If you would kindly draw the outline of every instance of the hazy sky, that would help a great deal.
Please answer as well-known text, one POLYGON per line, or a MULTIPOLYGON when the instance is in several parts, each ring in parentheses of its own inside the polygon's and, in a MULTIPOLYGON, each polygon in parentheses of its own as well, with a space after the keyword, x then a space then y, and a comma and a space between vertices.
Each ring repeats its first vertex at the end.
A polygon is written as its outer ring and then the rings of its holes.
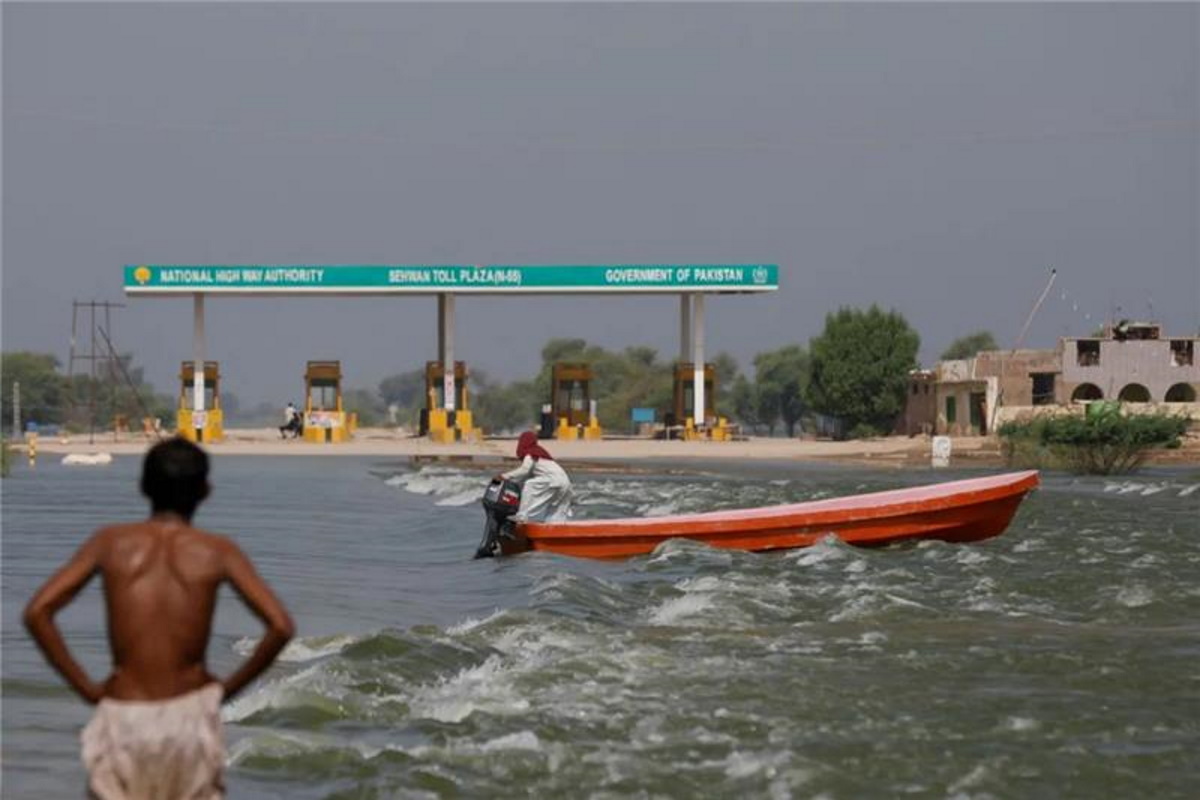
MULTIPOLYGON (((1160 319, 1171 333, 1195 334, 1200 325, 1200 6, 1193 4, 657 4, 648 6, 584 4, 29 4, 3 3, 3 347, 67 353, 72 299, 122 299, 122 265, 129 263, 531 263, 772 262, 782 267, 778 294, 710 299, 707 332, 710 351, 729 350, 747 368, 753 353, 813 337, 839 305, 895 307, 918 329, 927 365, 957 336, 984 327, 1010 346, 1054 265, 1060 271, 1056 288, 1030 329, 1026 345, 1049 347, 1061 335, 1085 335, 1120 305, 1122 316, 1160 319)), ((434 298, 210 299, 208 356, 221 360, 226 386, 246 403, 298 399, 305 359, 340 358, 351 385, 365 386, 436 357, 434 298)), ((504 379, 531 374, 545 338, 576 335, 612 348, 647 343, 671 357, 679 347, 676 298, 485 298, 458 302, 457 353, 472 365, 504 379)), ((172 389, 179 362, 192 354, 190 299, 130 299, 113 324, 119 349, 133 349, 160 390, 172 389)))

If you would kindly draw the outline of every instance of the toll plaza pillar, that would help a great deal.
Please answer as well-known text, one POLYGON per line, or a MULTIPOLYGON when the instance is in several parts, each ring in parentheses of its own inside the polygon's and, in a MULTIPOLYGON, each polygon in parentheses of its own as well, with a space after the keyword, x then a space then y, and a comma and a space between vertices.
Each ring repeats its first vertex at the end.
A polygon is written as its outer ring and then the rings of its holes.
POLYGON ((455 296, 450 293, 440 293, 438 297, 438 360, 442 363, 443 377, 443 407, 448 413, 456 410, 456 400, 454 338, 455 296))
POLYGON ((692 358, 691 347, 691 327, 692 323, 691 312, 691 295, 683 292, 680 296, 680 339, 679 362, 685 362, 692 358))
POLYGON ((438 360, 426 365, 426 380, 427 410, 423 428, 432 439, 442 442, 467 441, 481 438, 481 431, 474 427, 467 392, 467 371, 463 362, 455 360, 455 296, 447 291, 438 294, 438 360), (440 381, 441 403, 437 403, 434 381, 440 381))
POLYGON ((705 376, 704 305, 705 299, 703 293, 694 294, 691 314, 692 320, 691 343, 692 347, 693 381, 693 418, 696 428, 702 428, 706 426, 705 376))
POLYGON ((196 441, 203 441, 206 424, 205 403, 205 309, 203 292, 196 292, 193 296, 194 326, 193 335, 193 394, 192 413, 190 422, 196 441))

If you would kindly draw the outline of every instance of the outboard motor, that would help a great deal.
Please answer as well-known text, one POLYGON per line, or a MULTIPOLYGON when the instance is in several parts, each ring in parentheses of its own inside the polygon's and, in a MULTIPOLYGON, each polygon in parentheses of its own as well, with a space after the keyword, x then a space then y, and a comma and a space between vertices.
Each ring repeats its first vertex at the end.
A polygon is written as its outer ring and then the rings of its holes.
POLYGON ((485 510, 485 524, 483 536, 474 558, 486 558, 498 555, 500 551, 500 538, 511 537, 510 517, 516 513, 520 505, 521 495, 521 483, 494 477, 486 490, 482 499, 482 504, 485 510))

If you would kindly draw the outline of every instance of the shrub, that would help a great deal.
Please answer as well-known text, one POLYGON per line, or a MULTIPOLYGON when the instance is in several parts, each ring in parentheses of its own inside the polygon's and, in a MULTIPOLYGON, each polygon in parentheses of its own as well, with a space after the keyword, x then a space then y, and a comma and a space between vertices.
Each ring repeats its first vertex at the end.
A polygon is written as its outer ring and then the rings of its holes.
POLYGON ((1151 450, 1157 447, 1178 448, 1188 425, 1188 417, 1165 414, 1123 416, 1116 408, 1103 413, 1089 416, 1042 416, 1005 423, 997 432, 1003 441, 1003 450, 1009 465, 1066 469, 1074 472, 1090 474, 1116 474, 1130 472, 1138 468, 1151 450))

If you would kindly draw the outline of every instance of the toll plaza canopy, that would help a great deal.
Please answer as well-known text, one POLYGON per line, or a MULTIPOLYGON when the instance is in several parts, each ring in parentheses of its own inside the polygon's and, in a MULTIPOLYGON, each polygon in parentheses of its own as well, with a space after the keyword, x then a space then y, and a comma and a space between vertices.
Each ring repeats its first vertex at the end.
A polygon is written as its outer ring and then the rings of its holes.
POLYGON ((133 265, 125 267, 124 286, 128 295, 153 295, 187 293, 256 294, 326 293, 335 294, 413 293, 417 294, 456 293, 529 293, 764 292, 778 289, 778 266, 770 264, 642 264, 633 265, 480 265, 133 265))
POLYGON ((454 299, 459 294, 519 295, 524 294, 617 294, 674 293, 680 296, 680 361, 694 364, 693 417, 699 427, 705 424, 704 371, 704 298, 707 293, 766 293, 778 289, 778 266, 770 264, 479 265, 146 265, 127 265, 124 270, 124 288, 127 296, 192 296, 194 305, 193 350, 195 373, 192 419, 203 425, 205 344, 204 303, 206 295, 364 295, 397 294, 436 295, 438 300, 438 360, 443 363, 445 408, 454 411, 454 299))

